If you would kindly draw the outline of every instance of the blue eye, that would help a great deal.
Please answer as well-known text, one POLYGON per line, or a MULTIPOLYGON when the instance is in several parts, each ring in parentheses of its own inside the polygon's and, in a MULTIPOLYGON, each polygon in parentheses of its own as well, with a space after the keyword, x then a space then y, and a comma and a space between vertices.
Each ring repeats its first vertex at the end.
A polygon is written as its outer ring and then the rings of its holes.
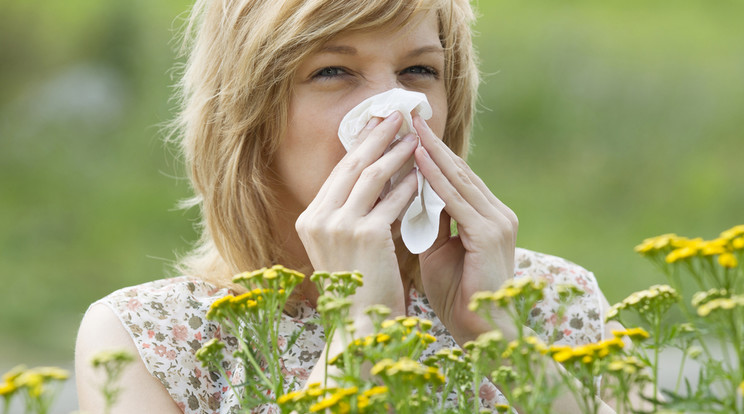
POLYGON ((417 66, 412 66, 405 69, 400 74, 410 74, 424 76, 429 76, 438 77, 438 73, 437 70, 431 67, 427 66, 419 65, 415 65, 417 66))
POLYGON ((343 68, 335 67, 325 67, 314 73, 312 77, 316 79, 331 78, 335 77, 340 76, 346 73, 343 68))

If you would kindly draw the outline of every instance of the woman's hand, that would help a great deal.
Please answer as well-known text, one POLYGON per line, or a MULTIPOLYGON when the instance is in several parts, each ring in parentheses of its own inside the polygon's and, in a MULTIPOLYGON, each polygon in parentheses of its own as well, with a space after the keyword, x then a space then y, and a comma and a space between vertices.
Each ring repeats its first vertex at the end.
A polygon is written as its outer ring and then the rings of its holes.
POLYGON ((380 200, 380 195, 386 183, 412 157, 417 145, 415 136, 410 134, 385 153, 401 126, 402 118, 401 113, 395 112, 384 120, 373 118, 360 135, 360 143, 343 157, 333 170, 314 199, 298 219, 295 226, 314 269, 321 271, 360 271, 364 277, 364 286, 360 287, 352 299, 351 317, 363 319, 363 312, 368 306, 379 303, 387 305, 397 314, 405 314, 405 297, 392 235, 392 225, 410 201, 416 189, 416 177, 412 171, 380 200))
MULTIPOLYGON (((484 320, 468 309, 471 296, 478 291, 498 289, 504 281, 513 276, 515 247, 518 228, 518 217, 504 204, 495 197, 479 177, 433 133, 424 120, 417 116, 414 119, 414 126, 421 139, 421 146, 415 151, 415 159, 423 175, 446 204, 441 218, 439 235, 432 247, 419 256, 423 286, 427 297, 435 312, 460 345, 491 329, 484 320), (450 238, 450 216, 457 222, 458 235, 450 238)), ((510 321, 505 321, 503 328, 511 332, 510 321)))

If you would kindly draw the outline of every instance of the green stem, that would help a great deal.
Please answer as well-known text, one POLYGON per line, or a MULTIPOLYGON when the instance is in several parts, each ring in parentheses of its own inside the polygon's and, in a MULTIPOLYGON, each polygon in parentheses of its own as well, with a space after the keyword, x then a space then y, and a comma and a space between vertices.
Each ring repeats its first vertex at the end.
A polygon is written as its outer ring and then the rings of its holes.
POLYGON ((473 398, 473 413, 478 413, 480 409, 479 387, 480 383, 479 379, 480 375, 478 367, 479 365, 479 361, 475 361, 472 365, 472 376, 473 398))
POLYGON ((678 393, 679 388, 681 384, 681 381, 683 376, 683 372, 687 357, 687 353, 686 351, 689 347, 690 346, 686 346, 682 351, 682 359, 680 363, 680 367, 678 373, 677 380, 675 386, 675 394, 678 393))
POLYGON ((658 384, 659 380, 658 376, 659 354, 660 342, 661 320, 660 316, 657 311, 655 315, 654 328, 654 347, 653 374, 653 386, 654 408, 655 413, 658 409, 658 404, 656 400, 656 396, 658 395, 658 384))

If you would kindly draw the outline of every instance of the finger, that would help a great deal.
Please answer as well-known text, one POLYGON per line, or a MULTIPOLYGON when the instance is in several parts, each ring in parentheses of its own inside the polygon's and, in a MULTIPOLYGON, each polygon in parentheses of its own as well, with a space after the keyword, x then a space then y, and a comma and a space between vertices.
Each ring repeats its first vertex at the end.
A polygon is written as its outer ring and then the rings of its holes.
POLYGON ((377 203, 367 216, 368 218, 378 220, 385 223, 392 223, 400 216, 402 212, 411 202, 415 196, 417 187, 417 179, 415 170, 412 170, 383 198, 377 203))
POLYGON ((379 197, 384 187, 391 179, 411 158, 418 142, 417 137, 413 134, 408 134, 389 151, 362 172, 359 178, 352 189, 345 206, 359 212, 360 215, 364 215, 369 212, 379 197))
POLYGON ((490 190, 480 177, 475 174, 465 161, 451 150, 442 140, 438 139, 425 122, 420 116, 414 116, 414 125, 421 138, 422 145, 447 179, 462 195, 464 199, 476 208, 482 215, 493 218, 494 213, 505 216, 514 223, 518 222, 516 216, 511 209, 498 199, 490 190), (491 208, 496 207, 497 212, 491 208))
POLYGON ((421 138, 422 145, 426 148, 432 158, 440 167, 445 175, 454 183, 458 180, 453 180, 450 178, 462 176, 460 180, 466 182, 475 186, 492 203, 500 203, 480 177, 477 176, 462 158, 456 154, 440 139, 436 136, 425 121, 418 115, 414 117, 414 126, 421 138))
POLYGON ((474 226, 478 225, 476 219, 483 216, 473 207, 449 181, 444 175, 423 146, 419 146, 415 152, 415 159, 420 171, 429 182, 433 189, 445 203, 444 209, 455 220, 468 226, 474 226))
POLYGON ((320 189, 311 206, 323 204, 331 208, 339 207, 345 203, 350 192, 363 170, 381 156, 394 138, 402 123, 402 117, 397 111, 381 121, 376 121, 372 118, 363 131, 365 139, 344 156, 334 168, 320 189))

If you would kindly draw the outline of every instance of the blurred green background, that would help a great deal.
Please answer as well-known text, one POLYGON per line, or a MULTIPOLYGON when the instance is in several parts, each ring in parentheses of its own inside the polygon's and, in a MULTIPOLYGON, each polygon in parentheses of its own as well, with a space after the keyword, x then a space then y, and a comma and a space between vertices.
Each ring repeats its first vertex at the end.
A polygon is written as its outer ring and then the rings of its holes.
MULTIPOLYGON (((744 24, 744 2, 728 0, 623 1, 481 0, 477 37, 484 76, 471 163, 494 192, 520 216, 520 246, 563 256, 594 271, 610 302, 663 279, 633 251, 633 246, 646 237, 668 232, 713 238, 722 230, 744 222, 744 24)), ((71 360, 77 326, 88 304, 117 288, 171 275, 170 264, 194 239, 194 212, 175 209, 178 200, 188 195, 188 186, 173 150, 163 143, 160 126, 171 118, 175 35, 189 2, 182 0, 107 2, 84 0, 25 2, 0 0, 0 356, 3 367, 15 362, 61 364, 71 360)))

